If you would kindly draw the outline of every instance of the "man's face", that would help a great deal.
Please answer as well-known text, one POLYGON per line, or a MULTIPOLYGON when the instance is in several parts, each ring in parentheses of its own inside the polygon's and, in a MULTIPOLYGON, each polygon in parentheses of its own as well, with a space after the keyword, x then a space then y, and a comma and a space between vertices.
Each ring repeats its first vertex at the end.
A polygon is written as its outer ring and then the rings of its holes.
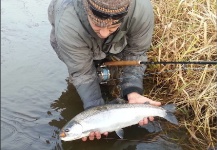
POLYGON ((100 27, 94 24, 89 16, 88 15, 88 19, 90 24, 92 28, 99 37, 103 39, 107 38, 107 37, 113 33, 120 27, 121 23, 113 25, 112 25, 105 27, 100 27))

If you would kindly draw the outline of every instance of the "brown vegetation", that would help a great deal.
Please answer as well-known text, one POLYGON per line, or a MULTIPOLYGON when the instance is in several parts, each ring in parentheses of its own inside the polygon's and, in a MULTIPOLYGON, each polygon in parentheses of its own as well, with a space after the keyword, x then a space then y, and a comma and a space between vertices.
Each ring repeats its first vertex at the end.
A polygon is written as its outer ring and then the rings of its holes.
MULTIPOLYGON (((217 4, 216 0, 169 0, 165 1, 159 0, 154 0, 152 1, 155 13, 155 29, 152 46, 152 50, 150 50, 148 54, 150 62, 151 61, 217 61, 217 50, 216 44, 217 40, 216 13, 217 4)), ((181 125, 185 127, 190 134, 189 140, 195 143, 199 143, 203 148, 212 147, 217 141, 216 137, 217 131, 217 79, 216 81, 217 73, 216 65, 155 65, 147 68, 147 73, 151 73, 155 72, 155 78, 150 77, 150 80, 155 80, 156 85, 150 90, 149 97, 153 99, 157 99, 162 100, 163 103, 167 103, 171 102, 176 104, 179 109, 179 118, 181 125), (165 98, 159 98, 166 96, 168 101, 165 101, 165 98)))

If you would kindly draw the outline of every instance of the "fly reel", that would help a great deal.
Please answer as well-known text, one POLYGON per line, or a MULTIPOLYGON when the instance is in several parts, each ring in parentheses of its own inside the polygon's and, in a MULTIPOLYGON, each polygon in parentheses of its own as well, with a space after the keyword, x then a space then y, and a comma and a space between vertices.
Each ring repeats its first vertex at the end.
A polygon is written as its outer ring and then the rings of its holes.
POLYGON ((97 68, 97 73, 100 80, 100 84, 108 83, 106 82, 109 81, 111 77, 110 71, 107 67, 103 67, 101 66, 97 68))

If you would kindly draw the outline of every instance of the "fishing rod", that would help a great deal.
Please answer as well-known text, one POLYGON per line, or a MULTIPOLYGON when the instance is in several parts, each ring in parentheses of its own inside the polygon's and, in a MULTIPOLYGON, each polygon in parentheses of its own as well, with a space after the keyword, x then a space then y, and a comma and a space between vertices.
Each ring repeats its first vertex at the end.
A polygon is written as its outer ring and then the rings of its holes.
POLYGON ((134 66, 143 64, 148 65, 163 64, 163 65, 170 64, 196 64, 205 65, 209 64, 216 65, 217 63, 217 61, 170 61, 166 62, 168 61, 157 62, 151 61, 153 62, 143 61, 136 61, 132 60, 134 61, 115 61, 105 62, 101 65, 104 66, 134 66))
MULTIPOLYGON (((138 61, 131 60, 127 61, 115 61, 105 62, 100 66, 97 69, 97 73, 101 81, 101 83, 107 83, 107 81, 109 81, 111 77, 111 75, 110 71, 107 67, 124 66, 137 66, 142 64, 149 65, 164 64, 162 65, 173 64, 181 64, 185 65, 190 64, 207 65, 217 65, 217 61, 165 61, 157 62, 151 61, 153 62, 143 61, 138 61)), ((185 67, 184 69, 186 69, 185 67)), ((201 69, 200 67, 199 69, 201 69)), ((198 68, 197 69, 198 71, 198 68)))

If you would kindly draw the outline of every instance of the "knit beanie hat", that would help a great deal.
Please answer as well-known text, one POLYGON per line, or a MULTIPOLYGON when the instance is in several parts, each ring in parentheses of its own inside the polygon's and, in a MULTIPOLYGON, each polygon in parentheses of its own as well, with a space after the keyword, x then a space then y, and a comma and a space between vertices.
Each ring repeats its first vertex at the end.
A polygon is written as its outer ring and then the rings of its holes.
POLYGON ((127 15, 131 0, 83 0, 84 6, 87 13, 93 23, 98 26, 103 27, 111 25, 120 23, 126 15, 127 15))

